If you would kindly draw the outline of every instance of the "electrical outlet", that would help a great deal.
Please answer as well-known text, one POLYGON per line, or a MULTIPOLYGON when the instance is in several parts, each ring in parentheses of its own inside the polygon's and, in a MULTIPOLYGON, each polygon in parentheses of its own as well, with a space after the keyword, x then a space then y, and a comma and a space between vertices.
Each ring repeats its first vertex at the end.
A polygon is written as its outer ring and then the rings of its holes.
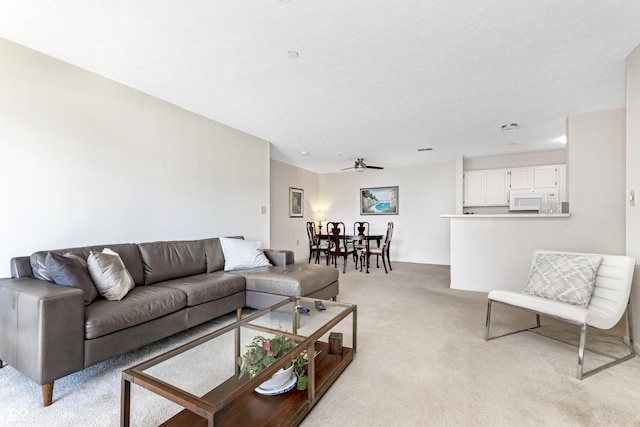
POLYGON ((260 213, 262 214, 266 214, 266 208, 267 210, 266 206, 261 206, 260 209, 260 213))
POLYGON ((296 245, 299 245, 299 240, 296 240, 296 245))

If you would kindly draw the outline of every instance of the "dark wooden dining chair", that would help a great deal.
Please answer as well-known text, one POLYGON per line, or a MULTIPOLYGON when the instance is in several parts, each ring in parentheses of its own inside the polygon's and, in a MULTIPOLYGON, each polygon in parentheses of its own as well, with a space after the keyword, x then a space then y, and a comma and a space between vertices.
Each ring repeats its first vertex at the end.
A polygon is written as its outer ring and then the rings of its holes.
POLYGON ((356 263, 356 268, 358 268, 358 259, 360 262, 360 271, 362 271, 367 249, 369 242, 370 226, 369 222, 363 221, 355 221, 354 226, 353 239, 355 252, 354 256, 354 260, 356 263))
POLYGON ((366 254, 367 269, 366 273, 369 273, 370 258, 372 254, 376 256, 376 265, 379 269, 379 259, 381 256, 385 272, 388 274, 387 263, 390 271, 392 271, 389 255, 389 249, 393 234, 394 224, 392 221, 387 224, 387 230, 383 239, 381 246, 373 248, 368 244, 366 254))
POLYGON ((306 225, 307 232, 309 243, 309 258, 308 262, 310 263, 313 256, 315 256, 315 264, 319 263, 319 258, 321 253, 327 249, 327 244, 321 243, 320 239, 315 230, 316 226, 314 222, 307 222, 306 225))
POLYGON ((346 273, 346 269, 347 257, 356 253, 353 243, 350 239, 347 239, 345 225, 341 222, 327 222, 327 229, 328 247, 325 252, 327 255, 327 265, 331 261, 337 268, 337 260, 339 257, 343 257, 343 273, 346 273))

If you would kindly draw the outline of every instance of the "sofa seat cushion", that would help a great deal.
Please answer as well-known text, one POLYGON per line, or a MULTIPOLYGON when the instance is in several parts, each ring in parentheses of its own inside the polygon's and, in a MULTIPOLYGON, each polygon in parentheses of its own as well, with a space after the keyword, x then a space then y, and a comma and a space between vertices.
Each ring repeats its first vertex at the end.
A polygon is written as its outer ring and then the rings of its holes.
POLYGON ((160 287, 180 290, 187 295, 187 306, 194 306, 229 296, 245 290, 245 281, 243 277, 219 271, 212 273, 207 273, 156 283, 151 287, 160 287))
POLYGON ((317 291, 337 281, 339 277, 338 270, 333 267, 314 264, 300 263, 302 264, 291 264, 284 266, 275 266, 243 271, 234 271, 233 274, 237 274, 243 276, 246 281, 246 290, 288 296, 305 296, 317 291))
POLYGON ((85 308, 85 339, 93 339, 173 313, 185 307, 187 303, 187 294, 177 289, 152 286, 141 286, 133 288, 122 300, 114 301, 103 299, 96 300, 85 308))

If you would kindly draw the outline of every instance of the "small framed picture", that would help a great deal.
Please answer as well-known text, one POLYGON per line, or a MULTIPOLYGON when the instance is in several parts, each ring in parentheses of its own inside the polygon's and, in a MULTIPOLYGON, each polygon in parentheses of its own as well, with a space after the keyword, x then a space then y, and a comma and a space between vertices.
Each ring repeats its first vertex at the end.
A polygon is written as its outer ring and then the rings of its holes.
POLYGON ((297 217, 302 218, 304 215, 304 189, 293 188, 289 187, 289 217, 293 218, 297 217))
POLYGON ((398 186, 391 187, 363 188, 360 189, 360 215, 394 215, 398 214, 398 186))

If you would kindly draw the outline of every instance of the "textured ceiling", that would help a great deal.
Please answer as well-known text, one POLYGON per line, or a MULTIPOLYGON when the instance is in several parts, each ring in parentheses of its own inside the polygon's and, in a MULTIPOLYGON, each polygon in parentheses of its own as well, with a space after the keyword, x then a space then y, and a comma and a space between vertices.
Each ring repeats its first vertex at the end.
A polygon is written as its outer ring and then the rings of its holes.
POLYGON ((352 165, 358 156, 370 164, 391 167, 453 160, 458 153, 470 157, 561 149, 565 145, 554 140, 564 135, 567 114, 625 106, 625 58, 640 41, 640 1, 558 0, 392 0, 191 0, 128 0, 18 0, 0 2, 0 36, 90 71, 271 142, 272 158, 316 172, 333 172, 352 165), (516 132, 501 133, 500 126, 513 121, 521 126, 516 132), (298 58, 289 58, 288 51, 298 51, 298 58), (433 151, 416 151, 431 146, 433 151))

